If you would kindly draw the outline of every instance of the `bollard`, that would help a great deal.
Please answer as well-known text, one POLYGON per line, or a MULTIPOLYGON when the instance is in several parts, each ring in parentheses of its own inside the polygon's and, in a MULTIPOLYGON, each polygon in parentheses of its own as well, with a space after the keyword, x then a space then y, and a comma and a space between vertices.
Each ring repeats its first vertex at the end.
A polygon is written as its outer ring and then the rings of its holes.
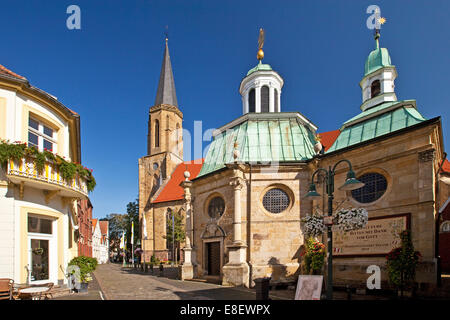
POLYGON ((164 267, 162 262, 161 261, 159 268, 161 278, 162 277, 164 272, 164 267))
POLYGON ((271 277, 268 277, 264 278, 259 278, 254 280, 255 284, 256 294, 256 300, 269 300, 269 293, 270 283, 271 277))
POLYGON ((153 263, 150 263, 150 268, 152 275, 154 272, 154 267, 153 263))
POLYGON ((350 285, 346 285, 347 296, 347 300, 351 300, 352 296, 352 289, 350 285))

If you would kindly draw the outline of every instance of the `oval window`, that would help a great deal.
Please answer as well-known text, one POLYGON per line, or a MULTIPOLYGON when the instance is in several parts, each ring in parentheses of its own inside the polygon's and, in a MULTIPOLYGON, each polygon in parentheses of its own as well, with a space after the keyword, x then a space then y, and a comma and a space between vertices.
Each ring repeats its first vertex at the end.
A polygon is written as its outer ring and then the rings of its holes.
POLYGON ((375 201, 381 197, 385 192, 387 188, 387 182, 386 178, 382 175, 378 173, 368 173, 356 178, 365 184, 364 186, 358 189, 351 191, 353 198, 357 201, 361 203, 370 203, 375 201))
POLYGON ((288 195, 284 190, 277 188, 273 188, 266 192, 266 193, 263 198, 263 205, 266 210, 271 213, 280 213, 287 209, 288 208, 290 203, 290 199, 288 195))
POLYGON ((224 199, 218 196, 210 200, 208 207, 208 215, 212 218, 217 218, 221 217, 224 212, 225 206, 224 199))

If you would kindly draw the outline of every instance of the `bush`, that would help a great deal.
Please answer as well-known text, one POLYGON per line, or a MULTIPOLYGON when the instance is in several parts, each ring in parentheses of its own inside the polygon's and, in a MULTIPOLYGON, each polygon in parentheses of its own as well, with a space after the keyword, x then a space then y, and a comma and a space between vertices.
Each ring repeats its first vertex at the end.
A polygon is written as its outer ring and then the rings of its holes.
POLYGON ((400 289, 406 289, 410 288, 415 279, 415 275, 416 267, 420 260, 421 256, 420 252, 414 250, 414 248, 411 237, 411 234, 409 230, 405 230, 400 234, 401 240, 401 246, 392 250, 388 254, 386 257, 387 262, 386 262, 389 278, 389 282, 397 288, 400 289))
POLYGON ((306 240, 305 246, 305 250, 302 254, 304 261, 304 271, 308 274, 320 274, 324 265, 325 258, 326 254, 325 247, 321 242, 315 240, 311 237, 306 240))
POLYGON ((80 270, 80 278, 81 282, 87 282, 92 280, 90 273, 96 269, 98 262, 96 258, 94 258, 83 256, 73 258, 68 265, 71 266, 71 265, 78 266, 80 270))
POLYGON ((159 259, 154 256, 156 255, 152 255, 151 258, 150 263, 154 265, 158 265, 160 264, 160 260, 159 259))

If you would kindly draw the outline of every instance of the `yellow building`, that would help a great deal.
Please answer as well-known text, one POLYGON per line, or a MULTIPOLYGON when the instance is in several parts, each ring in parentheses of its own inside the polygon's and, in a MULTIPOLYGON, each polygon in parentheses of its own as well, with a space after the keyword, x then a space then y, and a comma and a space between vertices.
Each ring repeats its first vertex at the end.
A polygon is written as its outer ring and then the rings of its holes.
POLYGON ((87 198, 95 183, 90 171, 78 164, 81 160, 80 129, 80 116, 60 103, 57 98, 31 85, 27 79, 11 71, 0 65, 0 146, 1 150, 0 189, 0 278, 13 278, 16 283, 39 283, 50 282, 61 284, 66 282, 64 273, 70 260, 77 255, 77 200, 87 198))

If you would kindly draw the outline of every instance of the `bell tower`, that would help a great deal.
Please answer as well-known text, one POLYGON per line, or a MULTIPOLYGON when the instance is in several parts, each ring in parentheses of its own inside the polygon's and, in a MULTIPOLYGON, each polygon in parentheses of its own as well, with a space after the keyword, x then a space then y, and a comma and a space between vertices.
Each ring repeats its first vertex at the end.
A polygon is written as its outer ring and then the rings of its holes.
POLYGON ((162 188, 168 180, 178 164, 183 163, 183 148, 182 127, 183 113, 179 110, 176 94, 173 74, 169 52, 167 36, 165 42, 165 47, 159 81, 154 104, 149 110, 147 141, 147 155, 139 159, 139 215, 141 220, 145 214, 148 238, 141 240, 145 243, 144 248, 146 255, 146 261, 153 254, 163 254, 167 251, 165 245, 165 240, 157 239, 153 230, 165 231, 165 223, 164 217, 155 215, 152 204, 152 200, 157 197, 162 188))

